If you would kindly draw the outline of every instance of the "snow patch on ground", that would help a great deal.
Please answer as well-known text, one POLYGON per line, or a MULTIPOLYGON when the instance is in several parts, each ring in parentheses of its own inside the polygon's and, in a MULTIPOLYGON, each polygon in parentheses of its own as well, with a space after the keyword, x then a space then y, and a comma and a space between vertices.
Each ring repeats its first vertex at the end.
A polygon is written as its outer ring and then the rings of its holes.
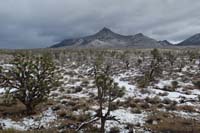
POLYGON ((132 85, 129 84, 128 81, 121 81, 120 78, 122 77, 114 77, 114 80, 117 84, 118 82, 119 87, 125 87, 126 91, 125 89, 126 95, 125 93, 126 97, 132 96, 136 96, 136 86, 132 85))
POLYGON ((18 121, 14 121, 10 119, 0 119, 0 125, 2 125, 3 129, 13 128, 19 130, 25 130, 39 128, 43 127, 45 128, 52 127, 51 123, 55 121, 57 119, 57 115, 53 112, 51 108, 49 108, 49 109, 45 111, 39 116, 35 116, 23 118, 22 120, 18 121))
POLYGON ((163 88, 166 86, 171 86, 171 82, 174 80, 160 80, 159 83, 155 84, 157 85, 154 85, 162 89, 163 88))
POLYGON ((126 133, 128 133, 128 131, 126 128, 125 130, 126 124, 131 124, 135 125, 139 123, 139 124, 143 125, 145 122, 147 115, 147 113, 135 114, 131 113, 129 110, 121 109, 117 109, 119 110, 115 110, 111 112, 112 117, 113 116, 117 116, 116 117, 117 120, 118 118, 121 123, 119 124, 118 122, 114 121, 108 121, 106 122, 106 126, 105 126, 107 131, 111 130, 109 129, 113 127, 117 127, 119 128, 121 132, 126 133))

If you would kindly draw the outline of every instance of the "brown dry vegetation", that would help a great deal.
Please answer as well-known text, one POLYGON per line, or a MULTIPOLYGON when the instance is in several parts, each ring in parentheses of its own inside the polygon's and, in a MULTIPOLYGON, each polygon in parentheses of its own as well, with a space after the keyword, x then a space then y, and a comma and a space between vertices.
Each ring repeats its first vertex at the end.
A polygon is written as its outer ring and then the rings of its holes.
MULTIPOLYGON (((82 49, 78 50, 70 49, 48 49, 47 51, 52 53, 58 65, 63 65, 62 71, 63 75, 70 76, 64 78, 63 87, 54 89, 55 92, 51 94, 49 101, 41 104, 37 107, 36 111, 38 114, 44 110, 49 106, 52 107, 53 111, 58 115, 58 119, 55 123, 59 123, 57 129, 35 130, 29 133, 36 132, 36 133, 45 132, 56 132, 61 129, 64 132, 74 133, 77 126, 83 122, 89 120, 92 116, 86 111, 96 111, 93 107, 99 105, 95 101, 98 95, 90 90, 95 89, 94 83, 89 83, 93 78, 91 70, 87 72, 87 68, 79 71, 73 71, 78 68, 83 64, 91 68, 95 57, 101 54, 103 55, 105 60, 109 63, 113 61, 111 65, 111 75, 116 75, 127 72, 126 64, 123 65, 121 57, 125 51, 129 51, 130 62, 129 67, 130 71, 128 71, 131 75, 121 79, 139 87, 138 91, 142 94, 146 95, 146 97, 136 98, 133 96, 127 97, 122 100, 117 100, 113 102, 111 110, 114 110, 118 108, 128 110, 133 114, 140 114, 143 112, 147 112, 149 116, 146 119, 144 127, 138 124, 139 128, 149 129, 153 132, 174 133, 196 133, 200 132, 200 121, 195 120, 190 117, 181 117, 174 113, 168 113, 171 111, 181 111, 187 113, 199 113, 200 108, 199 106, 185 105, 183 104, 189 101, 186 97, 182 97, 180 101, 168 98, 168 95, 172 92, 189 95, 191 95, 193 90, 198 88, 199 82, 185 86, 181 86, 180 81, 184 83, 192 82, 193 77, 200 78, 198 74, 191 71, 195 68, 191 67, 194 63, 189 61, 187 51, 191 49, 182 50, 178 49, 159 49, 163 57, 165 52, 171 51, 176 56, 180 57, 180 63, 177 57, 177 59, 173 66, 168 67, 169 63, 166 58, 161 66, 165 73, 157 78, 155 75, 155 80, 150 81, 148 80, 139 80, 145 76, 141 76, 143 71, 148 70, 149 56, 151 49, 145 49, 115 50, 112 54, 112 50, 98 49, 100 50, 82 49), (155 86, 160 80, 168 80, 170 79, 174 79, 169 85, 162 88, 155 86), (182 72, 179 70, 181 60, 182 56, 184 59, 184 65, 188 65, 187 71, 182 72), (160 91, 156 96, 150 96, 152 93, 148 86, 151 86, 160 91), (136 68, 141 71, 139 76, 132 76, 132 68, 136 68), (85 94, 89 97, 77 97, 76 93, 85 94), (138 58, 139 56, 143 63, 138 64, 135 58, 138 58), (70 84, 75 85, 78 81, 80 84, 76 86, 66 86, 70 84), (158 109, 165 110, 167 112, 159 112, 158 109), (63 57, 59 53, 65 53, 63 57), (184 88, 180 93, 180 87, 184 88), (65 68, 70 69, 70 71, 66 71, 65 68), (178 72, 183 75, 177 75, 178 72), (75 65, 71 63, 75 61, 75 65), (63 58, 62 62, 60 58, 63 58)), ((6 117, 14 119, 18 119, 23 116, 16 115, 23 112, 25 108, 23 104, 18 101, 17 104, 9 106, 0 106, 0 118, 6 117)), ((92 132, 93 133, 98 132, 98 128, 94 124, 90 124, 81 131, 88 133, 92 132)), ((196 99, 189 99, 191 104, 198 105, 200 100, 196 99)), ((8 129, 0 132, 12 133, 19 132, 13 129, 8 129)), ((109 130, 112 132, 117 132, 119 131, 118 127, 114 127, 109 130)), ((34 53, 45 52, 42 50, 33 50, 34 53)), ((190 50, 197 53, 199 50, 190 50)), ((9 57, 12 53, 8 53, 9 57)), ((23 133, 30 132, 28 131, 23 133)))

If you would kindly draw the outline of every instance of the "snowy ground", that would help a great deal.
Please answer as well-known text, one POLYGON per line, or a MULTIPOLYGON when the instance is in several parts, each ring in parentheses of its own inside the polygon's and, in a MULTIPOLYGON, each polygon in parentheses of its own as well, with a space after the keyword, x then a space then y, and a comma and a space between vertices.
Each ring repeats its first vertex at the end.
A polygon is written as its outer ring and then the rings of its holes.
POLYGON ((55 121, 57 119, 57 115, 53 112, 51 108, 47 109, 49 110, 44 111, 41 115, 37 116, 26 117, 18 121, 14 121, 10 119, 4 119, 0 118, 0 124, 3 129, 12 128, 19 130, 28 130, 33 129, 48 128, 52 126, 51 123, 55 121))
MULTIPOLYGON (((187 76, 184 72, 194 73, 197 71, 193 70, 188 71, 189 66, 184 67, 182 72, 176 73, 175 78, 159 79, 157 83, 152 84, 147 87, 142 89, 148 91, 148 93, 143 93, 141 88, 138 88, 136 83, 131 80, 132 79, 139 75, 138 70, 139 69, 123 70, 127 72, 118 72, 112 76, 114 81, 118 83, 120 87, 125 87, 125 94, 122 98, 118 98, 119 102, 124 102, 129 98, 138 99, 147 103, 146 99, 149 98, 159 98, 161 104, 166 99, 177 102, 177 106, 189 105, 194 107, 196 111, 194 112, 190 112, 182 110, 169 111, 175 114, 185 118, 195 118, 199 120, 200 105, 199 100, 200 90, 196 87, 186 91, 183 89, 187 86, 193 86, 191 81, 182 82, 182 76, 187 76), (171 83, 175 80, 178 82, 178 86, 175 91, 171 91, 165 90, 165 86, 171 87, 171 83), (165 94, 166 95, 160 95, 165 94)), ((59 89, 53 90, 50 95, 58 104, 67 105, 70 100, 75 103, 75 99, 79 99, 81 102, 89 99, 92 104, 93 105, 89 105, 89 109, 86 111, 80 109, 75 112, 80 115, 82 112, 93 112, 97 107, 96 103, 90 100, 92 94, 96 95, 97 91, 94 85, 93 81, 93 77, 88 73, 92 68, 86 65, 84 65, 74 68, 71 66, 67 66, 63 67, 65 74, 63 73, 64 80, 63 90, 59 89), (81 85, 81 90, 74 91, 76 87, 80 87, 81 85), (88 81, 87 85, 82 85, 83 81, 88 81)), ((150 105, 149 109, 141 109, 141 113, 135 113, 131 111, 133 109, 130 107, 126 108, 122 106, 115 110, 110 113, 120 120, 120 123, 113 121, 108 121, 106 124, 106 131, 108 131, 113 127, 118 127, 122 133, 126 133, 130 129, 126 129, 126 125, 130 124, 134 125, 134 131, 148 132, 143 127, 152 108, 155 107, 153 104, 148 103, 150 105)), ((32 118, 27 117, 17 121, 12 120, 8 118, 0 118, 0 124, 4 129, 9 128, 14 128, 19 130, 23 130, 34 129, 42 127, 46 128, 51 127, 53 123, 57 122, 60 118, 57 116, 57 112, 50 108, 44 112, 40 115, 30 117, 32 118)), ((165 106, 158 110, 169 112, 164 108, 168 105, 163 104, 165 106)), ((6 93, 4 88, 0 88, 0 94, 6 93)), ((67 111, 67 106, 63 109, 67 111)), ((72 65, 76 65, 74 62, 72 65)), ((69 119, 68 117, 64 119, 69 119)))

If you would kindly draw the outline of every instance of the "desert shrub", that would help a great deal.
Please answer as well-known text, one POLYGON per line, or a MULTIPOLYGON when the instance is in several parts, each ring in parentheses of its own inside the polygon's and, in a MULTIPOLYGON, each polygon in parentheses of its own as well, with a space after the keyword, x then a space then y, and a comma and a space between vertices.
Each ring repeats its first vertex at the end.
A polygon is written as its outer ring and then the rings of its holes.
POLYGON ((164 98, 162 102, 165 104, 170 104, 172 101, 168 98, 164 98))
POLYGON ((2 94, 4 95, 0 97, 0 105, 6 106, 10 106, 16 103, 17 102, 15 97, 12 96, 12 94, 6 93, 4 94, 2 94))
POLYGON ((81 87, 87 87, 89 83, 89 81, 87 80, 83 80, 81 84, 81 87))
POLYGON ((176 106, 177 102, 175 101, 172 102, 172 103, 166 106, 166 109, 169 110, 176 110, 176 106))
POLYGON ((82 87, 80 86, 76 86, 74 89, 74 93, 81 92, 82 91, 82 87))
POLYGON ((61 117, 65 117, 67 114, 68 113, 64 110, 59 110, 57 113, 58 116, 61 117))
POLYGON ((187 112, 195 112, 195 107, 193 106, 187 105, 183 105, 181 106, 177 106, 178 111, 179 110, 183 110, 187 112))
POLYGON ((154 124, 152 123, 156 120, 153 118, 148 118, 146 121, 147 124, 154 124))
POLYGON ((56 111, 61 109, 61 105, 56 105, 51 108, 53 109, 51 110, 56 111))
POLYGON ((73 107, 72 105, 72 110, 75 111, 80 110, 78 109, 83 109, 81 110, 85 111, 89 110, 89 103, 85 102, 86 101, 82 102, 78 102, 77 100, 77 102, 73 107))
POLYGON ((149 103, 145 102, 144 102, 140 104, 140 106, 142 109, 146 109, 150 108, 150 107, 149 103))
POLYGON ((159 96, 166 96, 170 93, 166 92, 162 92, 164 93, 159 93, 159 96))
POLYGON ((200 89, 200 79, 197 79, 192 81, 193 85, 199 89, 200 89))
MULTIPOLYGON (((125 127, 126 130, 127 128, 128 132, 129 133, 133 133, 133 131, 134 125, 131 123, 127 123, 125 127)), ((140 124, 137 125, 140 126, 140 124)))
POLYGON ((77 121, 82 122, 89 120, 91 118, 91 114, 89 113, 82 113, 84 112, 80 113, 80 115, 77 115, 76 118, 77 121))
POLYGON ((178 82, 176 81, 172 81, 171 84, 172 88, 176 89, 178 86, 178 82))
POLYGON ((146 125, 147 125, 148 129, 149 127, 153 132, 170 133, 196 133, 200 132, 200 128, 199 125, 200 123, 194 120, 190 119, 182 118, 178 116, 176 116, 169 114, 165 113, 167 117, 164 116, 164 113, 163 115, 159 114, 157 114, 154 116, 148 118, 147 121, 148 121, 146 125), (153 121, 157 120, 157 124, 155 124, 154 126, 153 121), (159 119, 155 119, 155 117, 159 117, 159 119))
POLYGON ((136 65, 139 66, 142 64, 142 59, 138 58, 140 59, 137 59, 136 65))
MULTIPOLYGON (((52 129, 54 128, 50 129, 52 128, 48 129, 41 129, 29 131, 20 131, 16 129, 12 128, 7 128, 9 129, 0 130, 0 133, 47 133, 51 132, 52 133, 56 133, 57 132, 56 129, 52 129)), ((72 133, 71 131, 70 133, 72 133)))
POLYGON ((119 106, 117 102, 113 102, 111 105, 110 110, 112 111, 117 109, 118 107, 119 109, 119 106))
POLYGON ((191 95, 192 93, 192 92, 187 90, 185 93, 187 95, 191 95))
POLYGON ((150 90, 146 88, 143 88, 139 91, 143 94, 150 94, 150 90))
POLYGON ((137 106, 137 104, 133 98, 130 97, 128 98, 123 102, 123 106, 125 107, 129 107, 133 108, 137 106))
POLYGON ((70 93, 77 93, 82 91, 82 87, 80 86, 73 86, 69 88, 68 91, 70 93))
POLYGON ((170 52, 166 52, 165 54, 166 58, 169 62, 172 67, 173 65, 176 60, 176 56, 173 54, 171 53, 173 52, 168 51, 170 52))
POLYGON ((95 94, 93 92, 89 92, 88 94, 91 99, 95 98, 95 94))
POLYGON ((110 128, 110 129, 109 133, 120 133, 120 129, 117 127, 114 127, 110 128))
POLYGON ((165 106, 161 103, 160 103, 156 106, 159 108, 161 108, 165 106))
POLYGON ((168 91, 171 92, 175 91, 175 88, 174 88, 170 86, 164 86, 163 89, 164 91, 168 91))
POLYGON ((149 103, 153 104, 157 104, 161 102, 161 99, 157 96, 156 96, 152 98, 147 97, 145 100, 149 103))
MULTIPOLYGON (((84 127, 86 128, 82 130, 86 133, 100 133, 100 129, 96 126, 92 125, 94 124, 90 124, 86 127, 84 127)), ((71 133, 70 131, 69 133, 71 133)))
POLYGON ((141 114, 142 112, 140 108, 138 107, 133 108, 131 109, 131 113, 137 114, 141 114))
POLYGON ((19 133, 21 132, 13 128, 7 128, 9 129, 5 129, 1 131, 0 129, 0 133, 19 133))
POLYGON ((59 90, 60 92, 64 92, 66 90, 62 87, 60 87, 59 90))
POLYGON ((129 107, 133 108, 137 107, 137 102, 136 104, 134 100, 130 100, 132 101, 129 101, 128 106, 129 104, 129 107))
POLYGON ((148 79, 147 75, 144 75, 144 77, 141 77, 141 78, 137 80, 137 86, 140 88, 144 88, 148 86, 150 82, 148 79))

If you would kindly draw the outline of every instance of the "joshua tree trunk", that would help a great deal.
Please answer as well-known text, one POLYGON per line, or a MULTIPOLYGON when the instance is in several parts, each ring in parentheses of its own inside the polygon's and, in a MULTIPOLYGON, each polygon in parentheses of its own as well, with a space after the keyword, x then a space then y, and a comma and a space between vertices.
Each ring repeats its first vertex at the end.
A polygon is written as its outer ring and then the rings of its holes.
POLYGON ((100 131, 101 133, 105 133, 105 120, 106 122, 105 118, 101 118, 101 127, 100 131))
POLYGON ((26 105, 25 103, 26 109, 26 114, 29 115, 33 114, 34 112, 34 107, 30 104, 32 103, 27 103, 26 105))

